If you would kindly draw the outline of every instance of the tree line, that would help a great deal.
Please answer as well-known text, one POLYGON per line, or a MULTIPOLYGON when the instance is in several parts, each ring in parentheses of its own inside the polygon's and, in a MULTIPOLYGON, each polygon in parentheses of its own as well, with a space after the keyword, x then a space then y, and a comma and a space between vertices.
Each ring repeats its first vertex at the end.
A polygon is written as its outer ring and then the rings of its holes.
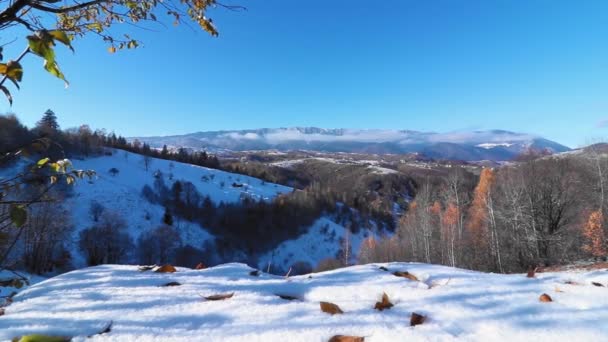
POLYGON ((401 217, 396 234, 379 239, 370 238, 362 244, 359 259, 362 263, 377 261, 416 261, 441 264, 472 269, 499 272, 519 272, 534 267, 564 263, 591 258, 606 258, 608 243, 606 237, 605 188, 608 166, 608 157, 590 149, 579 155, 530 158, 507 166, 481 169, 477 175, 461 167, 455 167, 445 176, 433 178, 427 177, 418 180, 419 187, 415 199, 410 203, 406 214, 401 217))

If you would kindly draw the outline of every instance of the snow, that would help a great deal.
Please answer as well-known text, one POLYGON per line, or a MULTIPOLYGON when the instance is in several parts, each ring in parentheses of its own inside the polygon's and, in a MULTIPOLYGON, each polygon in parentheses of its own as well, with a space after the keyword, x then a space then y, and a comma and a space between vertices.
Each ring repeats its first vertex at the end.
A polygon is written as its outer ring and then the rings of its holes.
POLYGON ((486 149, 490 149, 498 147, 510 147, 514 145, 514 143, 482 143, 475 146, 478 147, 486 149))
POLYGON ((372 172, 380 174, 394 174, 399 173, 398 171, 391 169, 383 167, 377 166, 369 166, 368 169, 372 170, 372 172))
POLYGON ((106 334, 93 336, 90 340, 117 341, 326 341, 335 334, 364 336, 366 342, 423 340, 436 341, 606 341, 608 334, 608 303, 607 288, 592 286, 591 281, 608 284, 608 270, 539 273, 536 278, 527 278, 522 274, 505 275, 480 273, 442 266, 414 263, 391 263, 357 266, 316 274, 286 278, 264 274, 256 277, 250 275, 251 268, 241 264, 227 264, 204 270, 179 269, 173 275, 139 271, 136 266, 104 265, 70 272, 34 285, 18 294, 0 319, 0 341, 28 334, 37 333, 75 337, 74 341, 89 340, 85 337, 98 331, 109 322, 113 321, 112 331, 106 334), (329 301, 340 306, 344 314, 331 316, 319 310, 319 301, 329 301), (372 309, 384 292, 395 306, 382 312, 372 309), (409 327, 409 318, 412 311, 429 317, 423 325, 409 327), (234 292, 234 297, 223 301, 206 301, 200 297, 234 292), (391 272, 406 270, 418 277, 420 282, 394 276, 391 272), (543 292, 549 294, 555 301, 543 304, 538 299, 543 292), (278 298, 276 294, 296 296, 301 300, 289 301, 278 298), (170 281, 178 281, 182 286, 160 287, 170 281), (576 281, 579 285, 567 285, 565 281, 576 281), (385 266, 390 272, 381 270, 379 266, 385 266))
MULTIPOLYGON (((306 233, 295 239, 282 242, 277 248, 258 259, 258 268, 266 270, 270 261, 272 269, 278 269, 287 271, 295 263, 301 261, 309 263, 314 269, 322 259, 336 257, 336 253, 341 249, 341 245, 340 240, 346 236, 346 228, 336 223, 327 217, 321 217, 308 228, 306 233)), ((366 238, 370 231, 366 229, 361 229, 358 234, 350 234, 350 241, 353 256, 358 253, 361 242, 366 238)))

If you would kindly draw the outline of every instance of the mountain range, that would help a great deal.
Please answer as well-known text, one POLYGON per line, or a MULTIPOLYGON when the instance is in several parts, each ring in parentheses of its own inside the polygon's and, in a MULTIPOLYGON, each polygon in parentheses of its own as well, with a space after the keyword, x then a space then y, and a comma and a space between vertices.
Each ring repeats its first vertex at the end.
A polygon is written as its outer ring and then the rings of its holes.
POLYGON ((471 161, 484 160, 501 161, 510 160, 521 154, 531 150, 546 151, 556 153, 570 151, 568 147, 536 135, 499 130, 479 130, 442 133, 401 130, 372 129, 368 130, 344 129, 327 129, 312 127, 295 127, 291 128, 269 128, 245 130, 213 131, 171 136, 144 137, 132 138, 148 143, 153 147, 160 148, 164 145, 174 148, 178 147, 215 152, 229 151, 276 150, 282 151, 301 150, 324 152, 336 152, 382 154, 400 154, 417 153, 429 158, 471 161))

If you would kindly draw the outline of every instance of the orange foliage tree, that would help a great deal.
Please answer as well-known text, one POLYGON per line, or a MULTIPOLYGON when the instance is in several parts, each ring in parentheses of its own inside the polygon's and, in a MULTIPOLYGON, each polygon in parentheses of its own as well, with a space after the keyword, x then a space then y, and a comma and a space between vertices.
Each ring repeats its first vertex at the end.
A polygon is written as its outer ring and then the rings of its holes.
POLYGON ((583 227, 583 236, 585 237, 586 241, 583 247, 584 250, 589 253, 595 257, 601 257, 607 255, 606 246, 606 240, 604 232, 603 223, 603 215, 601 210, 597 210, 592 212, 591 212, 586 223, 583 227))
POLYGON ((490 199, 490 192, 492 187, 496 180, 494 172, 488 168, 484 168, 480 175, 479 182, 474 191, 473 200, 469 212, 469 217, 467 226, 469 237, 469 241, 472 245, 473 259, 473 264, 478 264, 484 256, 482 252, 487 250, 489 246, 489 232, 488 228, 489 218, 488 206, 490 199))

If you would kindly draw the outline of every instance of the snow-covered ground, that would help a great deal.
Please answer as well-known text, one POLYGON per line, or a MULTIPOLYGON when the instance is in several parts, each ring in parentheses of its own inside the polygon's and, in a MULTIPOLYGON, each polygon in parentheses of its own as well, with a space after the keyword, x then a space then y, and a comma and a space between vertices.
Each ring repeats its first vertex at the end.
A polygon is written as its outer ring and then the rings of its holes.
POLYGON ((608 271, 539 273, 536 278, 527 278, 522 274, 506 275, 488 274, 440 266, 414 263, 391 263, 359 266, 316 274, 287 278, 262 274, 258 277, 250 275, 252 269, 242 264, 227 264, 204 270, 178 269, 177 273, 165 274, 139 271, 137 267, 106 265, 74 271, 39 283, 21 292, 0 318, 0 341, 35 333, 74 337, 74 341, 94 340, 119 341, 327 341, 334 335, 364 336, 366 341, 604 341, 608 340, 608 288, 595 286, 592 282, 608 286, 608 271), (320 311, 320 301, 336 303, 345 313, 332 316, 320 311), (373 309, 384 292, 395 306, 381 312, 373 309), (425 323, 411 328, 410 317, 413 312, 426 316, 425 323), (234 293, 232 298, 219 301, 206 301, 203 296, 234 293), (87 339, 87 335, 97 332, 112 320, 113 324, 110 332, 87 339), (421 281, 415 281, 393 275, 392 271, 408 271, 421 281), (539 298, 544 292, 552 297, 554 302, 540 302, 539 298), (276 295, 286 295, 299 298, 290 302, 276 295), (165 287, 161 285, 175 281, 182 286, 165 287))

